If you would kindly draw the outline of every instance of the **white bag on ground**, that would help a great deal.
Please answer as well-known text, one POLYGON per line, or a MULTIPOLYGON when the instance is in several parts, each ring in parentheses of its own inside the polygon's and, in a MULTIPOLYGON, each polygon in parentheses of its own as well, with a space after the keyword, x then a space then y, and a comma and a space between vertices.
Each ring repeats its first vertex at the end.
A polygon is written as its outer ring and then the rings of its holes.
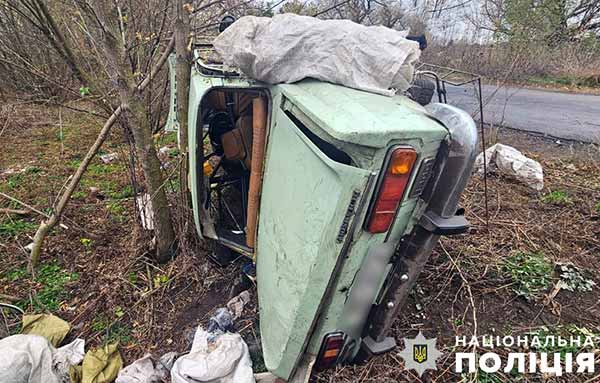
POLYGON ((163 381, 168 375, 174 359, 178 355, 174 352, 171 352, 164 355, 157 361, 154 360, 151 354, 147 354, 143 357, 135 361, 130 365, 120 371, 115 383, 158 383, 163 381))
MULTIPOLYGON (((522 153, 513 147, 501 144, 496 144, 485 150, 486 158, 486 163, 487 171, 497 171, 505 175, 512 177, 538 191, 543 190, 543 171, 540 163, 523 155, 522 153)), ((483 174, 483 153, 480 153, 476 159, 474 168, 478 174, 483 174)))
POLYGON ((208 343, 209 333, 198 326, 190 353, 182 356, 176 360, 171 371, 171 377, 172 383, 195 383, 200 382, 223 383, 255 383, 251 361, 247 346, 240 335, 236 333, 226 333, 218 335, 213 342, 208 343))
POLYGON ((235 22, 215 39, 214 45, 225 64, 238 67, 249 77, 271 84, 297 82, 307 77, 390 96, 395 93, 391 89, 405 92, 412 80, 415 62, 420 56, 419 43, 405 39, 408 31, 398 31, 380 26, 364 26, 348 20, 321 20, 316 18, 291 14, 278 14, 271 18, 250 16, 244 16, 235 22))
POLYGON ((15 335, 0 340, 0 382, 5 383, 69 383, 69 366, 79 364, 83 360, 85 343, 82 339, 78 339, 58 349, 54 348, 46 338, 36 335, 15 335))

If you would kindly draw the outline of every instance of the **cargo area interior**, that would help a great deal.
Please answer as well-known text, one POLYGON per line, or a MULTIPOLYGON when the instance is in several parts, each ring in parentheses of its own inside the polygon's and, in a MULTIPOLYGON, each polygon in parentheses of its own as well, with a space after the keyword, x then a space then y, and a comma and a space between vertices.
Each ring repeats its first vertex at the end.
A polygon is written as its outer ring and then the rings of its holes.
POLYGON ((198 137, 198 150, 202 149, 203 154, 202 168, 196 170, 204 172, 204 209, 209 212, 219 244, 215 257, 218 263, 226 263, 240 255, 252 256, 255 240, 262 173, 267 127, 268 94, 260 89, 218 88, 210 91, 203 98, 200 106, 202 130, 203 134, 198 137))

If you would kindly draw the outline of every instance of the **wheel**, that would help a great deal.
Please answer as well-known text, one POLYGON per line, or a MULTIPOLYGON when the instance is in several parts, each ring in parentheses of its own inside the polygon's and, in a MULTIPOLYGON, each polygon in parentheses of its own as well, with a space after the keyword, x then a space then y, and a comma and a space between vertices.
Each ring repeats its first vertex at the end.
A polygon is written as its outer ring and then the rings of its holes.
POLYGON ((435 90, 435 85, 432 81, 425 79, 414 79, 412 86, 408 90, 410 97, 419 104, 424 106, 430 103, 433 97, 435 90))

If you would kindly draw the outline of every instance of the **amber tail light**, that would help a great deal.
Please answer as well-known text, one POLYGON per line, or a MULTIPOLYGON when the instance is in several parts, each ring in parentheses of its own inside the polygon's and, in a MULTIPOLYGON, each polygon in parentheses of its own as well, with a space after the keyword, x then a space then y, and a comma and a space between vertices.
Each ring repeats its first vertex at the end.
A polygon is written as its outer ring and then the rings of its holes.
POLYGON ((367 226, 367 231, 373 233, 382 233, 388 230, 392 222, 399 204, 402 199, 418 154, 411 148, 401 147, 393 150, 385 168, 385 172, 372 207, 367 226))
POLYGON ((321 370, 329 368, 335 365, 338 359, 343 347, 344 343, 344 334, 341 332, 336 332, 325 335, 322 345, 315 363, 315 367, 317 370, 321 370))

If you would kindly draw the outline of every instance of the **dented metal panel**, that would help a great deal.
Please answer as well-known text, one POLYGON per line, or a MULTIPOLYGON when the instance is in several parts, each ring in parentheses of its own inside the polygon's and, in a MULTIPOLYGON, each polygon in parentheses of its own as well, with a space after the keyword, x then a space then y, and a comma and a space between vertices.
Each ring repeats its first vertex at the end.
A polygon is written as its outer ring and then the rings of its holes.
MULTIPOLYGON (((263 349, 265 362, 268 369, 284 379, 290 376, 308 341, 343 245, 337 239, 345 224, 348 207, 365 188, 370 172, 366 170, 337 163, 325 156, 294 124, 280 109, 275 110, 268 143, 259 221, 257 255, 257 275, 263 349)), ((278 100, 274 100, 274 105, 279 105, 278 100)))

